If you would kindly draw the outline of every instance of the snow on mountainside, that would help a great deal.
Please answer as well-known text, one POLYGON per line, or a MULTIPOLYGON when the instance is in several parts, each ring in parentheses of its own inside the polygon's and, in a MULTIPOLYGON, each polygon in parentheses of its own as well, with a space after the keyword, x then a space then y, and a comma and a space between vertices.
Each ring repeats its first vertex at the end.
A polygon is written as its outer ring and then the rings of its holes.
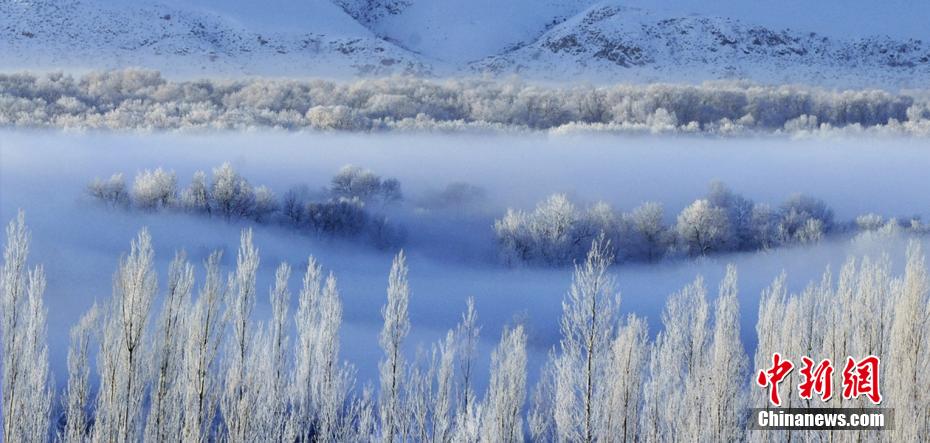
POLYGON ((900 87, 925 87, 930 76, 930 46, 919 40, 894 40, 887 37, 876 37, 839 40, 809 32, 805 33, 755 26, 726 18, 695 16, 665 18, 640 9, 601 4, 593 7, 573 18, 552 28, 537 40, 504 53, 475 62, 471 66, 476 72, 517 73, 540 78, 609 78, 623 80, 646 81, 652 80, 689 82, 714 79, 749 79, 769 83, 805 83, 868 86, 893 85, 900 87))
POLYGON ((595 3, 595 0, 445 0, 333 0, 350 14, 378 34, 407 48, 430 57, 459 64, 502 52, 515 45, 535 39, 548 27, 573 16, 595 3))
POLYGON ((249 2, 218 0, 0 0, 0 70, 35 69, 102 69, 135 66, 158 69, 170 76, 226 76, 257 75, 338 77, 401 74, 440 76, 495 74, 505 76, 515 73, 529 79, 564 81, 670 81, 695 82, 718 79, 745 79, 765 83, 803 83, 835 87, 873 86, 891 88, 925 87, 930 81, 930 46, 920 40, 872 35, 866 28, 859 34, 840 33, 830 27, 800 31, 771 24, 762 27, 743 14, 744 20, 713 15, 688 14, 686 10, 650 10, 591 0, 512 0, 505 2, 486 0, 322 0, 249 2))
POLYGON ((244 10, 238 15, 220 14, 209 2, 172 4, 122 1, 97 2, 76 0, 0 0, 0 65, 5 69, 100 69, 139 66, 158 69, 174 75, 299 75, 334 76, 367 74, 380 75, 397 73, 426 74, 428 68, 419 57, 380 39, 328 0, 312 0, 302 9, 308 24, 301 32, 292 26, 258 23, 250 20, 251 16, 262 12, 244 10))

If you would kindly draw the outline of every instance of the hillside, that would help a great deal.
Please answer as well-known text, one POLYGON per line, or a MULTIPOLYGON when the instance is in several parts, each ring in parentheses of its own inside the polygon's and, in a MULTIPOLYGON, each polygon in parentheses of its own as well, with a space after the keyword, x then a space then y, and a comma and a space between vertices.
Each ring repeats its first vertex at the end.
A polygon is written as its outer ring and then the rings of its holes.
POLYGON ((804 83, 830 87, 880 87, 894 89, 923 87, 930 79, 930 46, 919 39, 878 33, 882 27, 851 34, 836 27, 798 30, 771 19, 688 13, 688 9, 645 9, 614 2, 517 0, 499 5, 484 0, 436 2, 412 0, 314 0, 298 3, 276 0, 260 4, 208 0, 159 2, 119 0, 100 1, 0 0, 0 67, 5 71, 28 69, 108 69, 135 66, 162 70, 166 75, 186 77, 258 75, 296 77, 349 77, 403 74, 438 77, 469 75, 518 76, 533 80, 609 82, 696 82, 721 79, 741 79, 764 83, 804 83))
POLYGON ((810 32, 771 29, 726 18, 695 16, 666 18, 641 9, 600 4, 554 27, 533 42, 471 64, 475 72, 522 73, 532 77, 551 79, 584 77, 594 80, 602 78, 638 81, 689 81, 721 79, 750 79, 766 83, 808 83, 864 86, 893 85, 900 87, 919 87, 930 76, 930 47, 919 40, 895 40, 888 37, 865 37, 846 40, 833 38, 810 32))
POLYGON ((0 58, 4 69, 105 69, 136 66, 158 69, 179 76, 232 75, 343 76, 347 75, 424 74, 429 70, 420 58, 377 37, 333 4, 325 0, 310 1, 285 27, 278 21, 268 23, 248 21, 254 14, 243 8, 237 14, 221 14, 206 1, 196 5, 172 5, 149 2, 89 2, 77 0, 55 1, 18 1, 2 0, 0 4, 0 58), (304 20, 307 25, 297 30, 298 20, 304 20))

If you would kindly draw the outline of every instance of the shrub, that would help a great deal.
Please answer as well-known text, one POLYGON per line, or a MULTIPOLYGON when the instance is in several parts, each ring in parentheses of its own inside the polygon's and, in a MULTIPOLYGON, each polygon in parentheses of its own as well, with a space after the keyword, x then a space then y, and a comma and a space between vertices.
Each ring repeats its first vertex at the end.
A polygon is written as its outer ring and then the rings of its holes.
POLYGON ((393 178, 383 179, 371 171, 352 165, 346 165, 331 179, 329 191, 333 199, 357 199, 365 203, 379 202, 383 204, 396 202, 402 199, 402 195, 399 181, 393 178))
POLYGON ((132 191, 132 198, 133 204, 140 208, 150 210, 161 208, 168 208, 176 203, 177 195, 177 179, 174 172, 168 172, 160 168, 151 171, 147 169, 139 173, 135 178, 132 191))
POLYGON ((103 180, 98 178, 92 181, 88 186, 87 192, 93 197, 103 202, 116 206, 124 206, 129 204, 129 195, 126 189, 126 185, 122 173, 118 173, 112 175, 109 179, 103 180))
POLYGON ((234 217, 242 217, 250 215, 254 209, 255 197, 253 189, 249 182, 234 170, 228 162, 213 170, 213 177, 210 189, 210 205, 211 211, 222 215, 228 219, 234 217))

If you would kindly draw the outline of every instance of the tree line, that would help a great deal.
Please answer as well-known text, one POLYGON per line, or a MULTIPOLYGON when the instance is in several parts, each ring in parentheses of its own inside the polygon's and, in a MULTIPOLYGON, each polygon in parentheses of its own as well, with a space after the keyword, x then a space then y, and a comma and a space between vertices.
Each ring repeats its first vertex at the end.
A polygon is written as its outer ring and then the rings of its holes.
MULTIPOLYGON (((272 316, 260 322, 253 313, 259 294, 254 281, 261 260, 250 230, 243 231, 233 271, 223 273, 218 251, 205 260, 199 286, 194 265, 179 251, 170 263, 165 288, 159 288, 151 237, 143 228, 114 272, 112 297, 95 305, 71 328, 67 385, 60 395, 49 374, 43 268, 28 268, 29 235, 22 212, 8 225, 0 290, 2 306, 2 412, 4 441, 465 441, 486 442, 555 441, 916 441, 930 430, 926 367, 930 367, 930 276, 919 243, 909 245, 904 273, 894 274, 888 257, 849 259, 835 279, 830 271, 799 293, 788 293, 784 273, 762 292, 757 324, 758 345, 751 360, 740 341, 739 288, 736 267, 729 266, 712 304, 708 299, 708 285, 701 276, 667 299, 658 334, 653 339, 645 319, 634 314, 621 317, 608 239, 596 238, 582 263, 578 263, 562 303, 561 340, 551 349, 536 386, 527 386, 527 330, 518 322, 505 327, 492 354, 487 389, 478 393, 474 386, 480 325, 473 301, 469 299, 460 322, 426 352, 411 360, 404 351, 410 329, 408 269, 403 251, 396 254, 389 273, 379 341, 381 348, 378 381, 358 383, 353 366, 340 358, 341 299, 336 278, 310 256, 297 292, 297 311, 291 316, 290 264, 280 263, 267 296, 272 316), (766 393, 751 387, 749 374, 767 367, 772 351, 794 359, 876 355, 882 359, 884 406, 896 409, 894 431, 747 431, 748 407, 767 407, 766 393)), ((867 400, 832 397, 829 407, 865 407, 867 400)), ((816 400, 800 400, 784 394, 791 406, 816 406, 816 400)), ((795 370, 786 386, 796 385, 799 375, 795 370)))
POLYGON ((905 230, 917 233, 927 232, 927 228, 917 217, 905 220, 886 219, 876 214, 863 215, 848 223, 835 222, 833 210, 822 200, 802 194, 792 195, 777 207, 755 202, 731 189, 721 182, 712 182, 708 193, 683 209, 671 224, 667 224, 664 208, 660 203, 647 202, 626 213, 617 212, 603 201, 582 208, 563 194, 554 194, 538 204, 532 211, 508 209, 504 216, 494 221, 494 232, 502 262, 510 264, 523 263, 550 265, 566 265, 584 259, 591 242, 602 234, 610 240, 611 255, 616 262, 638 261, 653 262, 666 257, 688 256, 693 257, 725 252, 766 250, 786 245, 815 243, 831 233, 852 231, 905 230))
POLYGON ((203 171, 195 172, 189 186, 180 190, 176 174, 161 168, 139 171, 129 188, 122 173, 117 173, 106 179, 97 178, 88 185, 87 192, 90 196, 110 206, 148 211, 175 210, 208 216, 216 216, 226 219, 250 219, 259 223, 276 221, 294 228, 322 235, 349 238, 361 238, 380 248, 396 245, 402 241, 404 234, 400 228, 389 223, 383 209, 403 199, 400 182, 393 178, 383 178, 369 170, 347 164, 335 174, 328 188, 315 192, 304 186, 296 186, 290 189, 280 198, 269 188, 263 185, 255 187, 227 162, 213 169, 210 180, 203 171))
MULTIPOLYGON (((616 262, 654 262, 665 258, 702 256, 724 252, 767 250, 783 246, 814 243, 831 234, 855 231, 904 230, 923 234, 929 230, 919 219, 887 219, 876 214, 866 214, 846 223, 836 222, 831 208, 822 200, 802 194, 792 195, 777 207, 756 202, 732 190, 722 182, 714 181, 705 196, 696 200, 682 210, 671 225, 667 224, 664 207, 658 202, 647 202, 626 213, 616 211, 602 201, 582 208, 563 194, 555 194, 542 201, 531 211, 509 209, 492 226, 497 249, 503 263, 563 266, 583 260, 592 241, 602 234, 610 241, 611 255, 616 262)), ((195 172, 189 186, 180 190, 175 172, 159 168, 139 172, 129 187, 120 172, 107 179, 97 178, 88 185, 87 192, 93 198, 110 206, 146 211, 175 210, 227 219, 249 219, 259 223, 277 223, 317 235, 359 240, 383 249, 400 246, 405 238, 405 227, 389 222, 384 210, 403 202, 400 180, 382 177, 369 170, 351 165, 343 166, 332 178, 328 187, 315 191, 304 185, 292 186, 280 198, 267 186, 254 186, 227 162, 213 169, 211 179, 202 171, 195 172)), ((429 194, 413 203, 418 211, 477 211, 485 198, 485 190, 466 183, 452 183, 443 190, 429 194)))
POLYGON ((355 131, 406 130, 600 130, 628 132, 739 133, 799 132, 838 128, 890 130, 897 133, 930 134, 930 104, 924 94, 873 90, 832 90, 802 86, 764 86, 738 82, 711 82, 700 85, 670 84, 587 86, 544 86, 515 80, 453 79, 442 81, 408 77, 397 77, 340 82, 324 80, 275 80, 269 79, 172 81, 164 78, 156 71, 130 69, 89 73, 76 77, 62 73, 0 74, 0 126, 118 129, 223 129, 268 128, 355 131))

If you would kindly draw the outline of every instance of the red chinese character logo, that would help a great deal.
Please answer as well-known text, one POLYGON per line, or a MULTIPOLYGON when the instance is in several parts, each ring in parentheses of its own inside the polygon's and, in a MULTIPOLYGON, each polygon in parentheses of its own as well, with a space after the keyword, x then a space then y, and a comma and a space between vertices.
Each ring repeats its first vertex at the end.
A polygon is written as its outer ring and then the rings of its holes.
POLYGON ((814 392, 818 393, 823 401, 828 401, 832 396, 832 381, 833 369, 831 361, 828 359, 822 360, 815 369, 813 360, 807 357, 802 357, 803 367, 800 371, 805 380, 798 386, 800 393, 800 397, 806 399, 811 399, 814 392))
POLYGON ((780 354, 776 352, 773 355, 772 361, 773 363, 771 368, 767 370, 759 371, 756 382, 761 388, 769 387, 771 403, 776 406, 780 406, 780 399, 778 391, 778 384, 790 373, 794 366, 790 361, 782 359, 780 354))
POLYGON ((843 398, 848 399, 858 398, 861 395, 866 395, 872 403, 879 404, 882 398, 880 393, 878 384, 879 368, 879 359, 875 356, 868 356, 857 363, 852 357, 847 357, 847 362, 843 371, 843 398))

